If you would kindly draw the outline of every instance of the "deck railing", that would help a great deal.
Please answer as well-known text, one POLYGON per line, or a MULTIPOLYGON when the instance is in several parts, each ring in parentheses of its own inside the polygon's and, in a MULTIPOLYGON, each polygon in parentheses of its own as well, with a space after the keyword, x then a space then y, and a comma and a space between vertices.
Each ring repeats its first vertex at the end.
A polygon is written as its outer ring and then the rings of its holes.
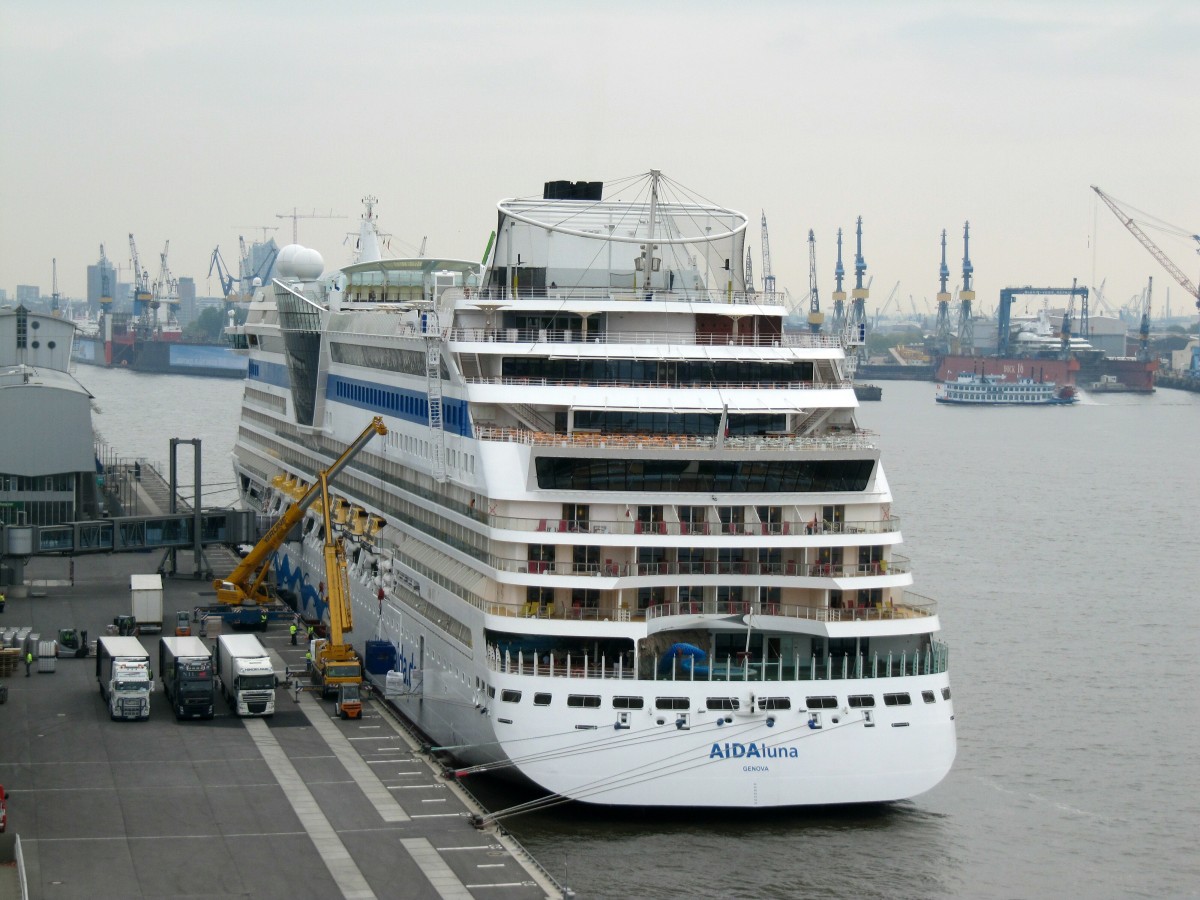
POLYGON ((721 449, 745 451, 848 450, 874 450, 875 445, 868 432, 861 430, 810 438, 791 435, 738 436, 718 438, 714 435, 675 435, 619 434, 577 431, 566 434, 542 432, 524 428, 476 425, 475 436, 481 440, 513 442, 529 445, 603 449, 655 449, 691 451, 721 449))
POLYGON ((652 344, 674 346, 731 346, 806 348, 825 349, 840 348, 844 345, 840 336, 814 335, 810 333, 752 334, 634 331, 618 332, 589 330, 585 336, 581 330, 527 329, 505 328, 450 328, 444 330, 444 335, 449 341, 465 343, 521 343, 637 344, 641 345, 652 344))
POLYGON ((853 379, 823 382, 817 381, 719 381, 693 382, 637 381, 601 378, 593 379, 571 379, 507 376, 498 377, 464 376, 464 382, 475 385, 504 385, 544 387, 550 386, 583 387, 593 386, 610 388, 619 387, 638 389, 702 390, 709 389, 733 390, 737 389, 754 390, 818 390, 849 389, 853 387, 853 379))
POLYGON ((935 615, 937 611, 936 601, 905 591, 899 602, 892 600, 873 606, 819 607, 800 605, 747 601, 680 601, 650 606, 645 612, 647 621, 668 616, 715 615, 720 616, 745 615, 779 616, 825 622, 877 621, 925 617, 935 615))
POLYGON ((819 607, 758 601, 730 601, 724 600, 684 601, 656 604, 639 611, 608 605, 562 607, 559 603, 542 604, 531 602, 516 604, 487 603, 484 608, 488 614, 507 617, 591 621, 629 621, 633 619, 649 621, 672 616, 775 616, 823 622, 849 622, 888 621, 932 616, 937 614, 936 600, 903 590, 898 602, 890 599, 878 605, 866 606, 819 607))
POLYGON ((579 533, 623 535, 712 536, 862 535, 895 533, 901 530, 901 517, 895 516, 880 520, 860 520, 849 522, 752 522, 746 523, 658 521, 644 522, 634 518, 604 519, 563 519, 515 517, 481 513, 471 509, 472 516, 495 529, 555 533, 579 533))
POLYGON ((610 560, 599 563, 519 559, 492 557, 491 562, 497 569, 522 574, 541 574, 561 576, 637 577, 667 575, 731 575, 822 578, 870 577, 883 575, 906 574, 911 571, 909 559, 897 555, 888 560, 857 564, 804 563, 794 560, 773 562, 759 561, 717 561, 614 562, 610 560))
POLYGON ((627 657, 616 660, 566 652, 511 652, 489 643, 487 650, 487 665, 492 671, 509 675, 587 679, 610 679, 666 682, 777 682, 875 679, 940 674, 948 670, 949 647, 941 641, 932 641, 923 650, 874 652, 870 654, 794 655, 791 659, 755 660, 744 654, 729 654, 712 662, 683 657, 667 661, 669 668, 665 672, 657 659, 651 667, 643 665, 640 676, 627 657))

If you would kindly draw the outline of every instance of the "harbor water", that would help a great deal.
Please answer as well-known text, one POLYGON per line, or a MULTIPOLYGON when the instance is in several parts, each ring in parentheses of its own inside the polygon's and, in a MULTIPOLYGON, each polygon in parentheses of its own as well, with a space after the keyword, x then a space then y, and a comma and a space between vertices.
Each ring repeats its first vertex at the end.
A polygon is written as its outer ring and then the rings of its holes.
MULTIPOLYGON (((959 739, 957 763, 948 778, 931 792, 903 803, 857 808, 725 813, 610 810, 571 803, 503 821, 553 875, 582 897, 1058 897, 1200 897, 1200 860, 1194 848, 1200 824, 1200 703, 1195 689, 1200 671, 1200 559, 1200 470, 1193 456, 1200 445, 1200 395, 1162 389, 1153 395, 1086 395, 1075 407, 971 409, 936 405, 929 382, 885 382, 882 402, 863 404, 859 422, 877 435, 919 593, 937 598, 950 661, 959 739)), ((242 383, 79 367, 76 375, 96 398, 95 426, 115 453, 165 464, 170 437, 203 439, 205 506, 232 502, 229 453, 236 435, 242 383)), ((467 785, 494 811, 531 798, 504 782, 469 780, 467 785)), ((190 481, 190 455, 179 462, 190 481)))

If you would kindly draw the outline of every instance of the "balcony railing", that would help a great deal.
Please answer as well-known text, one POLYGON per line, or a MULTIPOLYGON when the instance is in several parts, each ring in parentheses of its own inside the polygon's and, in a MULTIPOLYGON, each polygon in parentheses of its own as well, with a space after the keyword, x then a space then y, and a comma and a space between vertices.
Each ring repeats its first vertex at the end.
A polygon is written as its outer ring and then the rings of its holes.
POLYGON ((757 660, 746 654, 729 654, 712 662, 682 658, 670 660, 668 670, 662 673, 658 664, 643 667, 640 675, 624 658, 613 662, 602 655, 599 659, 583 654, 556 652, 531 653, 503 651, 489 643, 487 650, 488 668, 501 674, 586 679, 633 679, 657 682, 775 682, 875 679, 940 674, 948 670, 949 647, 941 641, 932 641, 923 650, 876 652, 869 654, 853 654, 794 656, 790 659, 757 660))
POLYGON ((901 518, 895 515, 882 520, 864 520, 834 523, 812 522, 755 522, 745 523, 657 521, 647 522, 623 517, 619 519, 560 519, 515 517, 475 513, 474 517, 495 529, 555 533, 680 536, 777 536, 800 535, 854 535, 887 534, 900 532, 901 518))
POLYGON ((655 604, 643 610, 634 611, 609 604, 565 607, 558 602, 513 604, 488 603, 484 608, 488 614, 511 617, 565 620, 628 621, 632 618, 649 621, 671 616, 774 616, 822 622, 854 622, 887 621, 928 617, 938 614, 936 601, 908 591, 899 592, 900 601, 888 599, 877 605, 869 606, 818 607, 755 601, 727 600, 683 601, 655 604))
POLYGON ((501 441, 540 446, 605 449, 657 449, 694 451, 720 449, 750 451, 843 450, 872 450, 876 448, 868 432, 860 430, 816 437, 802 437, 791 435, 732 436, 719 439, 714 435, 679 435, 619 434, 578 431, 566 434, 543 432, 523 428, 476 425, 475 435, 479 440, 501 441))
POLYGON ((467 343, 555 343, 664 345, 673 346, 727 346, 809 348, 824 349, 841 348, 843 344, 840 336, 806 333, 762 334, 747 334, 637 331, 616 332, 604 331, 590 331, 585 335, 579 330, 496 328, 449 328, 443 333, 449 341, 467 343))
POLYGON ((906 557, 894 556, 890 560, 853 564, 805 563, 793 560, 773 562, 761 561, 724 561, 718 560, 642 562, 615 562, 610 560, 599 563, 501 558, 493 557, 492 562, 499 570, 523 574, 541 574, 561 576, 588 576, 621 577, 669 575, 735 575, 781 577, 834 578, 866 577, 910 573, 910 562, 906 557))
POLYGON ((821 607, 749 601, 684 601, 653 605, 645 611, 647 622, 661 617, 704 614, 721 616, 738 615, 757 615, 804 619, 823 622, 879 621, 929 617, 937 614, 936 601, 906 591, 899 602, 888 600, 876 606, 821 607))
POLYGON ((553 378, 506 376, 501 377, 463 376, 466 383, 477 385, 502 385, 546 387, 592 387, 671 390, 701 390, 710 389, 733 390, 819 390, 848 389, 853 387, 853 379, 846 379, 826 382, 814 381, 714 381, 700 382, 636 381, 600 378, 596 379, 557 379, 553 378))

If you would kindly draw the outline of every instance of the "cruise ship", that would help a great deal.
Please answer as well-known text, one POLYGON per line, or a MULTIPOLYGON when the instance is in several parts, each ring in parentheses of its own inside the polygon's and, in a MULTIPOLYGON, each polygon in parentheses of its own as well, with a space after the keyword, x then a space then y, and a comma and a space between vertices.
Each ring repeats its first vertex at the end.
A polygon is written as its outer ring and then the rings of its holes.
MULTIPOLYGON (((745 282, 745 214, 707 201, 656 171, 616 183, 549 181, 539 196, 501 201, 483 263, 443 258, 383 259, 372 198, 367 198, 355 263, 328 273, 318 251, 293 245, 282 250, 276 275, 251 305, 243 336, 249 363, 234 463, 244 501, 270 516, 292 501, 379 415, 389 429, 354 457, 332 486, 331 517, 346 542, 356 644, 377 676, 381 651, 389 699, 466 772, 516 773, 557 798, 625 806, 743 808, 894 801, 927 792, 947 775, 956 754, 955 718, 936 602, 915 592, 876 438, 859 425, 843 335, 785 331, 786 295, 745 282)), ((312 509, 299 533, 273 559, 279 589, 309 618, 324 618, 323 519, 312 509)))

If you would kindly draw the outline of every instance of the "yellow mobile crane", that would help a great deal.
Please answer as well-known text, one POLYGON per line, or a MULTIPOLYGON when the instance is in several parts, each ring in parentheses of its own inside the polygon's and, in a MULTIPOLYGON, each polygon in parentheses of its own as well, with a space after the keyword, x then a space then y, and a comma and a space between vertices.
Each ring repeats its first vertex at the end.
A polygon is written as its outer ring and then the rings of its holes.
POLYGON ((321 495, 324 532, 324 563, 328 595, 329 627, 328 638, 316 638, 311 643, 311 682, 320 689, 322 698, 337 694, 336 710, 341 718, 360 718, 362 713, 360 690, 362 682, 362 663, 353 647, 344 641, 345 635, 352 631, 353 623, 343 539, 341 535, 334 538, 326 472, 321 472, 318 481, 321 495))
MULTIPOLYGON (((301 522, 306 511, 318 497, 327 493, 327 485, 375 435, 385 435, 388 430, 378 415, 329 467, 321 472, 317 481, 286 510, 228 577, 214 581, 218 604, 213 610, 230 624, 266 627, 266 607, 276 601, 267 591, 265 583, 271 557, 294 527, 301 522)), ((330 542, 329 502, 324 498, 326 546, 330 542)), ((336 616, 331 602, 331 620, 336 616)), ((329 557, 327 552, 326 563, 328 568, 329 557)), ((342 573, 344 582, 344 562, 342 573)))

